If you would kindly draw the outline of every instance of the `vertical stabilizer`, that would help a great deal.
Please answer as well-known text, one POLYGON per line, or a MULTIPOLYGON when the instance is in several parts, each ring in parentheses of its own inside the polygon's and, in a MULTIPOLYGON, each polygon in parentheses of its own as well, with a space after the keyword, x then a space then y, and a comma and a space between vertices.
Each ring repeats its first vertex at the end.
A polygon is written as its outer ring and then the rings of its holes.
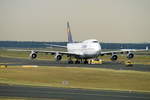
POLYGON ((72 35, 71 32, 69 22, 67 22, 67 29, 68 39, 68 43, 73 43, 72 35))

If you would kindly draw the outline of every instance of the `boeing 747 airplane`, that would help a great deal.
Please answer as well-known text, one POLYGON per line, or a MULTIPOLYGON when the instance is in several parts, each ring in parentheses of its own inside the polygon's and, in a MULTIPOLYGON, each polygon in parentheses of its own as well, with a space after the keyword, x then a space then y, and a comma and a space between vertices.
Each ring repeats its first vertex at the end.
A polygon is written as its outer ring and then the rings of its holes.
POLYGON ((111 60, 115 61, 115 60, 119 59, 118 58, 117 54, 127 54, 127 58, 130 59, 134 57, 134 56, 133 52, 138 51, 143 51, 148 50, 148 47, 146 47, 146 49, 137 50, 135 49, 124 49, 116 51, 111 51, 103 52, 101 48, 101 46, 98 40, 94 39, 90 39, 83 41, 79 43, 74 42, 72 36, 69 24, 69 22, 67 22, 67 27, 68 41, 67 46, 52 45, 52 46, 57 47, 62 47, 67 49, 67 51, 66 52, 58 51, 52 51, 36 50, 22 50, 24 51, 28 51, 32 52, 30 54, 31 59, 35 59, 36 58, 38 53, 43 53, 55 55, 55 57, 56 61, 60 61, 61 60, 63 55, 68 55, 66 56, 70 59, 68 59, 68 64, 74 64, 72 63, 79 64, 83 61, 84 64, 87 64, 88 63, 88 59, 100 57, 99 56, 107 55, 111 55, 111 60), (76 59, 75 63, 72 59, 72 57, 76 58, 76 59))

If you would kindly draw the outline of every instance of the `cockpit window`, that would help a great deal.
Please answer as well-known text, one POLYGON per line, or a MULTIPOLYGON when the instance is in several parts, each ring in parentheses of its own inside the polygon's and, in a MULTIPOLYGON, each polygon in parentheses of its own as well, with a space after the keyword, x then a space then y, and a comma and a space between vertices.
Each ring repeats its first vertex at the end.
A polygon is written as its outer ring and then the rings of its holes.
POLYGON ((98 43, 98 41, 93 41, 93 43, 98 43))

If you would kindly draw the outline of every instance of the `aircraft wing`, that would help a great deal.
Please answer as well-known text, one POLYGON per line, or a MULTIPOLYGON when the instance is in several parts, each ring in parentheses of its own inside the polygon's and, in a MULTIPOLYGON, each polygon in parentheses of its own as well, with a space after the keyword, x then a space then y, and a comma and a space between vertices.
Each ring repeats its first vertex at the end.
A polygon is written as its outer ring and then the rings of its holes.
POLYGON ((132 52, 137 52, 144 51, 148 51, 148 47, 145 48, 147 49, 122 49, 115 51, 111 51, 101 52, 101 55, 107 55, 118 54, 122 54, 132 52))
POLYGON ((129 52, 127 51, 123 51, 119 50, 121 51, 117 50, 119 51, 111 51, 101 52, 101 55, 108 55, 117 54, 121 54, 129 52))
POLYGON ((52 54, 52 55, 56 54, 67 55, 71 55, 75 56, 76 55, 80 55, 80 54, 72 52, 68 52, 58 51, 50 51, 38 50, 37 51, 35 50, 36 51, 32 50, 37 53, 41 53, 52 54))
POLYGON ((24 51, 34 53, 42 53, 55 55, 54 54, 68 55, 76 56, 80 56, 82 54, 72 52, 68 52, 58 51, 53 51, 39 50, 32 50, 18 49, 6 49, 9 51, 24 51))

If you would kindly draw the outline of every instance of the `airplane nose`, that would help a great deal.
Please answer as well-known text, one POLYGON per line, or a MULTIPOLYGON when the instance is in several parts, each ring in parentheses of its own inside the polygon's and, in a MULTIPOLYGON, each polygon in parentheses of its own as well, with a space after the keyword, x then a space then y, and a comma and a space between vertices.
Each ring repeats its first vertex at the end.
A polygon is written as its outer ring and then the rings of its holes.
POLYGON ((97 45, 97 50, 96 48, 97 53, 100 53, 101 49, 101 47, 98 43, 97 45))
POLYGON ((99 47, 96 51, 97 54, 99 54, 101 50, 100 49, 99 47))

